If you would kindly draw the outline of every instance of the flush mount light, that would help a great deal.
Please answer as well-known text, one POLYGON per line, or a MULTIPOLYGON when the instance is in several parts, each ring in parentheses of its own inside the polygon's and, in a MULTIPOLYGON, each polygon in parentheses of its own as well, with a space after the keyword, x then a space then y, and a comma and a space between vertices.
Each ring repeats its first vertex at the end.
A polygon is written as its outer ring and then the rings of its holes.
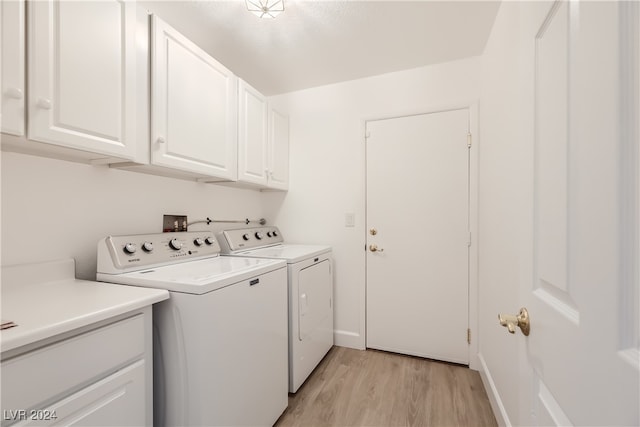
POLYGON ((284 0, 245 0, 246 4, 248 10, 257 16, 261 18, 275 18, 279 14, 284 11, 284 0))

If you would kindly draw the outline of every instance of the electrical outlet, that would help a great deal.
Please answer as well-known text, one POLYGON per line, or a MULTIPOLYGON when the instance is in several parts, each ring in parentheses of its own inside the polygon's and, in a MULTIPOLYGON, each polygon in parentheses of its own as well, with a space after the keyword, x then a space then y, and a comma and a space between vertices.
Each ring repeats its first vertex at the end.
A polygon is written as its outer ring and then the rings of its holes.
POLYGON ((166 213, 163 217, 163 232, 182 232, 187 231, 187 215, 167 215, 166 213))

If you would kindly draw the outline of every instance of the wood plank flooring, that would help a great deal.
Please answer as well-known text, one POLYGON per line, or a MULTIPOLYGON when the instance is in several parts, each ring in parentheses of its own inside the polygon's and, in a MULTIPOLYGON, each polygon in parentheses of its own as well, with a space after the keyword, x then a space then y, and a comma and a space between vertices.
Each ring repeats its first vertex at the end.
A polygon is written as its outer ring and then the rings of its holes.
POLYGON ((490 404, 478 373, 462 366, 420 358, 373 350, 361 351, 335 346, 327 355, 295 395, 289 394, 289 406, 277 422, 277 427, 300 426, 497 426, 490 404))

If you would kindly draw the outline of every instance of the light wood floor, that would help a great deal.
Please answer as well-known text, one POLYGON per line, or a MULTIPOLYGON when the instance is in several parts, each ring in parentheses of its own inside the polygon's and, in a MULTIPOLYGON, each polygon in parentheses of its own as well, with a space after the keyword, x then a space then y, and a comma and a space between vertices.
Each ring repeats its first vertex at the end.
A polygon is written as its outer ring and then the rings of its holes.
POLYGON ((373 350, 360 351, 341 347, 334 347, 297 392, 289 395, 289 406, 275 425, 279 427, 292 426, 498 426, 478 373, 462 366, 373 350))

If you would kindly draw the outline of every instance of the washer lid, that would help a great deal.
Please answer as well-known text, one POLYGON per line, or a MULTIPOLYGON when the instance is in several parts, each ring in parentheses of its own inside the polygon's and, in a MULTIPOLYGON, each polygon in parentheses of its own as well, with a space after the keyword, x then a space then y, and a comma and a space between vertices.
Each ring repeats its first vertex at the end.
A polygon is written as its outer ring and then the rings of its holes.
POLYGON ((121 274, 108 274, 98 273, 98 281, 162 289, 177 292, 196 294, 204 294, 286 266, 285 262, 280 260, 238 257, 214 257, 209 258, 121 274))
POLYGON ((331 246, 315 245, 285 244, 239 252, 234 255, 246 257, 269 258, 286 260, 290 264, 295 263, 324 254, 331 252, 331 246))

